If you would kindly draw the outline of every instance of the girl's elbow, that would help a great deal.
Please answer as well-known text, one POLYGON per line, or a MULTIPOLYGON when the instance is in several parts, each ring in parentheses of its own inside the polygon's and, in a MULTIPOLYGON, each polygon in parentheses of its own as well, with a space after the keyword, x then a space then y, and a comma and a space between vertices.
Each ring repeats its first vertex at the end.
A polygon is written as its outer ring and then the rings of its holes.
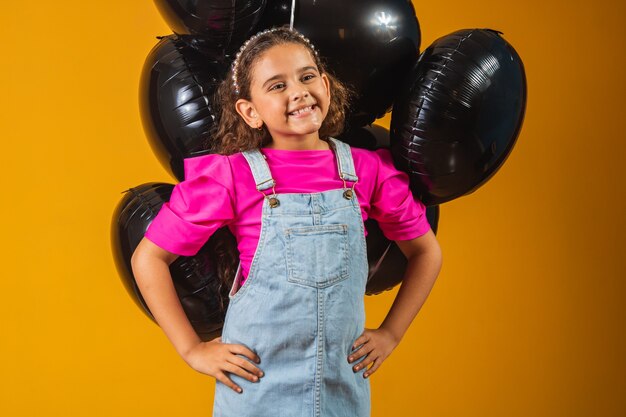
POLYGON ((427 259, 429 263, 438 265, 439 268, 441 268, 443 261, 443 254, 441 248, 438 244, 434 244, 412 253, 409 259, 413 258, 416 259, 427 259))
POLYGON ((437 244, 434 250, 433 249, 434 256, 436 256, 437 261, 439 269, 441 269, 443 262, 443 253, 441 248, 439 244, 437 242, 437 244))
POLYGON ((443 263, 443 253, 440 245, 438 241, 433 234, 433 238, 429 240, 429 243, 425 251, 432 260, 432 262, 437 264, 439 269, 440 269, 443 263))

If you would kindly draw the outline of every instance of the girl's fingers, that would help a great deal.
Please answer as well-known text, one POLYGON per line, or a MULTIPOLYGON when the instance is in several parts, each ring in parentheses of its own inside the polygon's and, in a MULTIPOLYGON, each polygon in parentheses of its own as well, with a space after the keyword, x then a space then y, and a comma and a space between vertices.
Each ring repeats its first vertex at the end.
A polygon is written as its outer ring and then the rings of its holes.
POLYGON ((255 353, 251 350, 245 346, 240 344, 230 344, 229 347, 230 352, 243 355, 247 357, 251 360, 257 363, 260 363, 260 357, 255 353))
POLYGON ((355 372, 365 368, 373 361, 371 355, 368 355, 360 362, 354 366, 353 365, 353 369, 355 372))
POLYGON ((364 347, 367 343, 367 341, 364 342, 360 344, 356 343, 353 345, 356 346, 356 347, 352 349, 352 352, 354 352, 358 351, 364 347))
POLYGON ((380 365, 382 362, 383 361, 379 359, 381 358, 376 358, 374 361, 373 365, 370 368, 364 372, 363 377, 366 378, 373 374, 380 366, 380 365))
POLYGON ((257 367, 253 364, 247 360, 239 356, 233 355, 229 357, 228 356, 227 361, 242 368, 259 377, 263 376, 262 370, 257 367))
POLYGON ((242 389, 237 385, 229 378, 222 372, 220 372, 216 374, 215 378, 222 383, 237 392, 240 393, 242 392, 242 389))
POLYGON ((368 354, 374 350, 374 347, 369 344, 366 344, 360 347, 360 348, 349 355, 348 360, 350 362, 352 362, 368 354))
POLYGON ((356 350, 358 350, 359 346, 367 342, 369 339, 365 332, 357 338, 354 342, 352 347, 353 351, 356 350))
POLYGON ((353 369, 355 372, 365 368, 372 362, 379 357, 376 353, 373 353, 373 349, 372 349, 363 360, 354 366, 353 369))
POLYGON ((239 376, 252 382, 256 382, 260 379, 257 376, 252 374, 248 372, 244 369, 234 364, 228 362, 222 366, 222 369, 239 376))

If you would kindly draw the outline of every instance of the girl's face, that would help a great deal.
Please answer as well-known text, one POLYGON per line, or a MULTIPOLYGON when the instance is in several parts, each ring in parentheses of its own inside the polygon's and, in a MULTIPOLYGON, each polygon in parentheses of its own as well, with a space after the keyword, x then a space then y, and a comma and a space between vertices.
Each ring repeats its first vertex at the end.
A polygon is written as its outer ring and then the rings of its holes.
POLYGON ((318 132, 328 112, 330 101, 330 90, 328 77, 324 74, 320 74, 311 54, 306 47, 293 43, 287 43, 274 46, 264 52, 253 64, 250 89, 251 93, 251 101, 241 99, 236 102, 236 110, 252 128, 257 128, 262 121, 266 126, 274 141, 288 146, 313 145, 319 140, 318 132), (298 114, 292 112, 302 109, 298 114))

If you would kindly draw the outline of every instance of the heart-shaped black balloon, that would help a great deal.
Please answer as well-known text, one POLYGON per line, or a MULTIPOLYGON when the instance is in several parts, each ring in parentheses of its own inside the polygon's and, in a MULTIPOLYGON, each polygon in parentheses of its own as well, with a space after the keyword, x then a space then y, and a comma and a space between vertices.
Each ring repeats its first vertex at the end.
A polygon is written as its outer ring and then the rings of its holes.
POLYGON ((165 169, 180 181, 184 180, 183 158, 207 154, 211 139, 210 131, 215 122, 216 116, 212 101, 214 92, 228 70, 228 63, 224 62, 212 61, 190 46, 176 35, 161 37, 159 42, 151 51, 144 64, 141 76, 139 93, 141 118, 145 133, 155 154, 165 169))
POLYGON ((523 122, 526 104, 526 78, 522 61, 512 46, 500 36, 500 32, 488 29, 466 29, 457 31, 436 40, 421 55, 394 104, 392 113, 390 146, 396 167, 410 175, 412 192, 427 205, 440 204, 474 191, 489 179, 505 161, 514 146, 523 122))
MULTIPOLYGON (((218 270, 231 271, 233 278, 238 261, 238 255, 235 238, 226 226, 216 231, 195 256, 189 257, 180 256, 169 267, 175 289, 184 310, 193 327, 203 341, 207 341, 220 336, 228 303, 229 284, 219 277, 218 270)), ((150 319, 156 322, 138 288, 133 273, 130 260, 135 249, 144 236, 145 232, 165 201, 169 200, 174 185, 152 182, 128 189, 114 211, 112 222, 111 236, 113 255, 118 272, 128 293, 135 302, 150 319)))

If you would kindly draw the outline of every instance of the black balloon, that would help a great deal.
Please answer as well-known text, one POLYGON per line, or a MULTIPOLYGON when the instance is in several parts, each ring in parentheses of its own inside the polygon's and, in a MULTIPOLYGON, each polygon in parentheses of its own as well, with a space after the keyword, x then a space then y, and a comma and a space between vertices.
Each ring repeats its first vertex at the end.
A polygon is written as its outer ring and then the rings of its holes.
POLYGON ((439 38, 422 53, 393 108, 391 126, 391 149, 396 167, 410 175, 412 192, 427 205, 440 204, 474 191, 491 177, 505 161, 513 147, 522 125, 526 104, 526 78, 522 61, 512 46, 501 37, 499 32, 488 29, 464 29, 439 38))
POLYGON ((232 55, 240 46, 254 31, 260 17, 260 13, 265 6, 265 0, 248 0, 242 1, 228 0, 154 0, 157 8, 174 33, 188 40, 191 45, 200 50, 206 55, 218 60, 228 55, 232 55))
MULTIPOLYGON (((394 241, 387 239, 384 235, 377 221, 373 219, 367 219, 364 224, 367 231, 366 241, 369 270, 366 291, 366 295, 374 295, 393 288, 402 281, 407 265, 407 259, 394 241)), ((382 126, 375 125, 365 127, 353 128, 343 133, 339 138, 352 146, 372 150, 388 148, 389 142, 389 131, 382 126)), ((439 219, 439 205, 426 207, 426 216, 432 230, 436 235, 439 219)))
MULTIPOLYGON (((358 96, 347 118, 351 126, 363 126, 369 124, 389 111, 404 79, 417 59, 420 45, 420 28, 412 3, 405 0, 347 0, 337 1, 303 0, 296 2, 293 27, 310 39, 322 57, 326 58, 328 69, 355 90, 358 96)), ((259 25, 259 30, 290 23, 291 11, 291 0, 268 0, 259 25)))
POLYGON ((141 118, 146 135, 155 154, 163 166, 181 182, 184 178, 183 158, 207 154, 211 138, 210 131, 215 122, 216 112, 212 105, 213 93, 228 70, 228 63, 210 60, 176 35, 160 37, 160 41, 151 51, 144 64, 141 76, 139 93, 141 118))
MULTIPOLYGON (((229 286, 221 284, 217 274, 217 267, 223 262, 228 262, 231 269, 236 266, 237 259, 217 258, 215 248, 229 246, 231 251, 236 251, 235 239, 226 226, 217 230, 195 256, 189 257, 180 256, 170 266, 171 275, 178 297, 189 320, 201 339, 207 341, 220 335, 228 302, 229 286)), ((118 272, 129 295, 146 315, 156 323, 137 286, 131 267, 130 260, 135 249, 143 237, 149 225, 158 213, 163 203, 169 199, 174 185, 152 182, 128 189, 113 213, 111 235, 113 255, 118 272)))

